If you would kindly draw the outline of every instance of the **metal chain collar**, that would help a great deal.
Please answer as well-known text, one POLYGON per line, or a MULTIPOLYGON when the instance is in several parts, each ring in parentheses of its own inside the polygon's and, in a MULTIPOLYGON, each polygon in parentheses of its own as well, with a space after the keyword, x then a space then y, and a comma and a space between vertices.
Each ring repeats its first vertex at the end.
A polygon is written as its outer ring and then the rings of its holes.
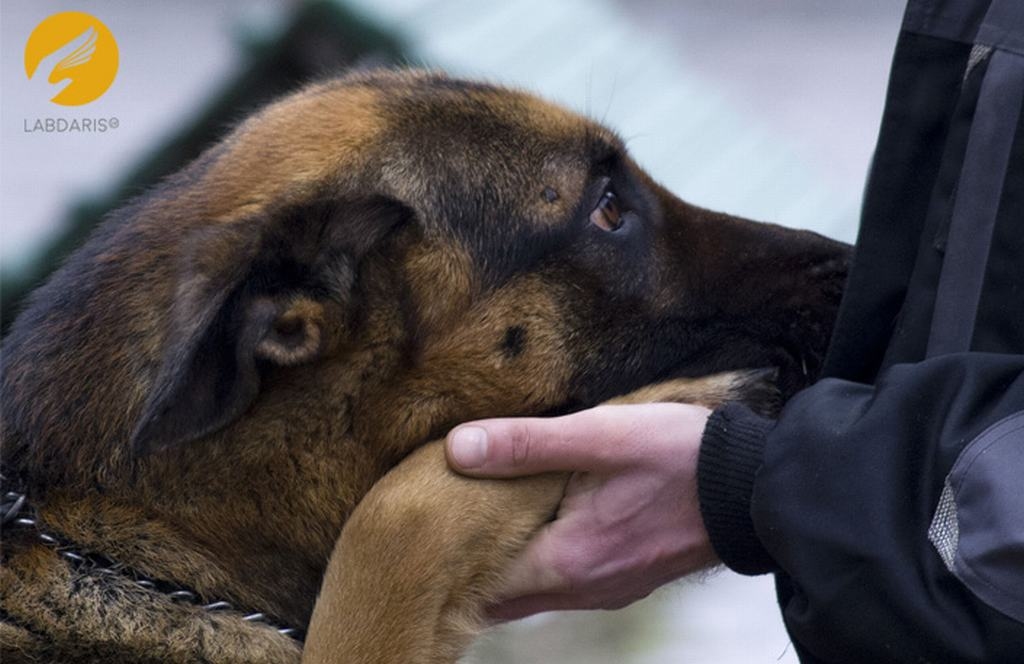
MULTIPOLYGON (((100 575, 108 574, 126 576, 141 588, 164 595, 173 601, 190 603, 210 612, 233 610, 233 606, 224 600, 203 604, 198 594, 181 586, 145 576, 121 563, 115 562, 103 555, 89 552, 76 551, 72 543, 57 535, 43 531, 25 494, 14 491, 4 491, 0 504, 0 530, 34 530, 35 538, 44 545, 55 550, 60 556, 79 570, 100 575)), ((275 626, 263 612, 255 612, 242 615, 242 621, 266 624, 281 634, 302 642, 304 635, 301 629, 275 626)))

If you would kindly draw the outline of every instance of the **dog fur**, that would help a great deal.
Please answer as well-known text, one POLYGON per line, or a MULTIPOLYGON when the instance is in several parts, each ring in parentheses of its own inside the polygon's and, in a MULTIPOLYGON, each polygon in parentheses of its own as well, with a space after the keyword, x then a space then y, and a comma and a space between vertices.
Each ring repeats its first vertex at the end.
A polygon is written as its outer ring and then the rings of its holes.
MULTIPOLYGON (((373 72, 313 85, 256 113, 183 171, 113 215, 32 298, 4 342, 2 365, 2 456, 4 477, 26 490, 47 530, 148 576, 191 587, 204 598, 266 613, 281 625, 310 626, 306 662, 450 662, 479 624, 478 614, 507 562, 556 507, 566 477, 554 475, 507 482, 469 481, 447 471, 437 439, 455 424, 472 418, 569 412, 637 391, 626 400, 744 401, 770 409, 764 375, 746 369, 774 366, 783 399, 808 381, 821 363, 845 276, 848 247, 819 236, 706 211, 677 200, 633 163, 618 136, 600 125, 522 92, 427 72, 373 72), (589 214, 609 186, 617 195, 624 225, 612 233, 588 222, 589 214)), ((0 584, 0 650, 6 662, 292 662, 302 657, 298 643, 233 611, 212 613, 135 586, 126 575, 93 575, 17 530, 5 533, 0 584)))

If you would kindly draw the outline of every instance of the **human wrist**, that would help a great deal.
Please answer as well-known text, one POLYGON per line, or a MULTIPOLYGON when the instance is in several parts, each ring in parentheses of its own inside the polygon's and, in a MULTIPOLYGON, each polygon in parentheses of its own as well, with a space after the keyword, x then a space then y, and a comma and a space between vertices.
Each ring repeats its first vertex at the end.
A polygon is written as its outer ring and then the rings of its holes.
POLYGON ((718 558, 731 569, 742 574, 753 575, 765 573, 776 569, 776 564, 760 542, 751 515, 751 503, 756 475, 763 462, 766 435, 773 425, 772 421, 758 416, 739 403, 730 403, 718 409, 709 417, 702 437, 697 464, 697 482, 700 511, 710 544, 718 558))

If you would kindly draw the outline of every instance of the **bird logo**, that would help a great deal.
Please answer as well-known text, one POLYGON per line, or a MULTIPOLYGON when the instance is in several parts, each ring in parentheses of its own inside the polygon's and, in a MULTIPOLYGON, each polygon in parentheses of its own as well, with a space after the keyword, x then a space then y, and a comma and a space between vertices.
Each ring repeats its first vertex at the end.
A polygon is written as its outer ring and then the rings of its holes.
POLYGON ((49 16, 37 25, 30 35, 26 44, 24 61, 26 74, 30 82, 44 82, 51 102, 65 106, 79 106, 96 100, 108 90, 117 74, 119 59, 118 46, 110 30, 96 17, 83 12, 68 11, 49 16))

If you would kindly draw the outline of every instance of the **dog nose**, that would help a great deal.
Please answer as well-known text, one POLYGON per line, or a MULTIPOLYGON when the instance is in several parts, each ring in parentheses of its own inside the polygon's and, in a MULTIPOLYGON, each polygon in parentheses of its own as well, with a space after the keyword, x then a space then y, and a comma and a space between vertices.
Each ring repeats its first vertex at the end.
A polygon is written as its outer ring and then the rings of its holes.
POLYGON ((852 246, 811 231, 775 228, 771 239, 765 243, 761 257, 776 270, 783 283, 812 298, 817 294, 829 298, 836 296, 844 284, 852 258, 852 246))
POLYGON ((845 284, 852 261, 853 249, 851 245, 822 236, 813 233, 815 237, 813 241, 814 247, 811 253, 816 259, 805 271, 806 278, 812 283, 821 284, 826 284, 824 295, 838 298, 845 284))
POLYGON ((788 246, 793 254, 805 256, 814 262, 814 267, 810 270, 815 274, 824 274, 848 270, 853 246, 812 231, 799 229, 791 229, 779 226, 772 226, 781 242, 788 246))
POLYGON ((812 279, 845 278, 849 271, 852 257, 852 251, 848 246, 842 248, 835 254, 826 256, 808 270, 808 276, 812 279))

